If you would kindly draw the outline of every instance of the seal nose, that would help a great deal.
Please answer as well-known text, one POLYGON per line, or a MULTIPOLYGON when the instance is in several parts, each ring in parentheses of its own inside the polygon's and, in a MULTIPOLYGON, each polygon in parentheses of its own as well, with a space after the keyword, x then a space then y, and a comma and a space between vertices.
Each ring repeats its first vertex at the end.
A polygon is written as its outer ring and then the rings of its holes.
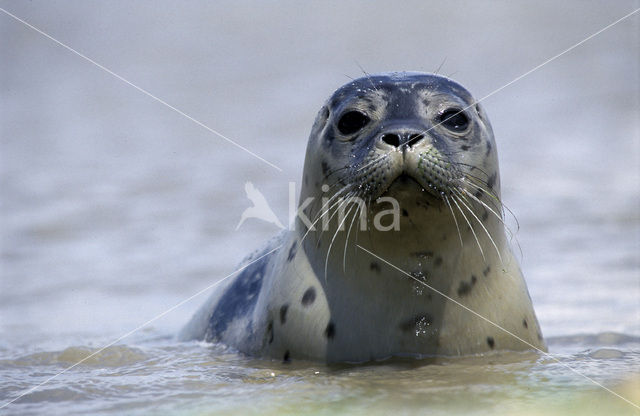
POLYGON ((421 133, 417 131, 395 131, 381 134, 380 140, 389 145, 396 147, 411 147, 426 137, 421 133))

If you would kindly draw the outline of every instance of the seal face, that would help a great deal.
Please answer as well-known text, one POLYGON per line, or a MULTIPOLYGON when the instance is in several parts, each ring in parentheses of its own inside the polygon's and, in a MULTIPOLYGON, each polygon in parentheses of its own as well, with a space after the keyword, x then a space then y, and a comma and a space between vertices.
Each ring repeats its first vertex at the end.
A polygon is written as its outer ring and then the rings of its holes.
POLYGON ((281 248, 253 263, 225 287, 219 289, 185 329, 182 337, 223 342, 248 354, 273 357, 287 361, 296 358, 358 362, 399 356, 456 355, 498 350, 546 349, 522 274, 508 244, 503 218, 497 155, 492 129, 483 109, 463 87, 448 78, 430 74, 405 72, 365 76, 339 88, 321 109, 312 128, 307 149, 298 216, 293 228, 283 233, 248 262, 280 245, 281 248))

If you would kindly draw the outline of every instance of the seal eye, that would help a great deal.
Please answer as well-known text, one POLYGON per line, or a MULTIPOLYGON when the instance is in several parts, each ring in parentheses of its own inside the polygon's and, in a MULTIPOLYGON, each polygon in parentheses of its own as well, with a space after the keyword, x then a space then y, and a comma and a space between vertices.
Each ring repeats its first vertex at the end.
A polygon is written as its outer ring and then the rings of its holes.
POLYGON ((368 124, 370 120, 368 116, 359 111, 354 110, 346 113, 339 119, 337 127, 341 134, 348 135, 353 134, 360 130, 368 124))
POLYGON ((440 116, 440 123, 448 129, 455 132, 463 132, 468 128, 469 124, 469 120, 462 110, 452 108, 444 111, 440 116))

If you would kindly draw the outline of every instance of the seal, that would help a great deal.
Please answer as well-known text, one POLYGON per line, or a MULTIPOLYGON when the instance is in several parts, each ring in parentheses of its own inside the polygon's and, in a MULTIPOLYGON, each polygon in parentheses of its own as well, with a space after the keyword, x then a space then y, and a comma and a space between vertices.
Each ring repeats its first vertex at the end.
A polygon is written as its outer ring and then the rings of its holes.
POLYGON ((289 361, 296 358, 335 362, 364 362, 398 356, 416 357, 486 353, 492 350, 547 350, 520 267, 510 248, 501 199, 497 152, 492 129, 485 112, 464 87, 445 77, 426 73, 402 72, 366 76, 340 87, 319 111, 308 141, 298 213, 292 226, 244 261, 247 267, 217 290, 183 330, 182 338, 221 342, 246 354, 289 361))

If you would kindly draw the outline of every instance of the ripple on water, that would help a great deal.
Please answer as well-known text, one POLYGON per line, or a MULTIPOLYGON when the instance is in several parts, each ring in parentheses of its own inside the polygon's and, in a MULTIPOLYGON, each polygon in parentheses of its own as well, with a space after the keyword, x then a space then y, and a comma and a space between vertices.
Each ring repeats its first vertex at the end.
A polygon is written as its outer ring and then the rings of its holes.
POLYGON ((122 345, 116 345, 104 349, 79 346, 69 347, 61 351, 45 352, 37 352, 14 359, 8 360, 0 360, 0 365, 7 366, 37 366, 54 365, 69 366, 74 365, 82 361, 79 365, 93 367, 120 367, 129 365, 143 361, 149 358, 141 349, 122 345))
MULTIPOLYGON (((110 347, 11 405, 16 414, 37 414, 45 405, 52 413, 103 414, 146 414, 153 409, 162 413, 221 413, 252 414, 313 413, 330 411, 381 414, 399 409, 418 412, 428 408, 432 414, 466 414, 472 412, 499 414, 537 412, 563 414, 569 410, 584 414, 595 414, 604 407, 593 407, 593 398, 622 414, 628 414, 632 407, 566 368, 565 364, 632 399, 639 399, 633 388, 639 383, 632 370, 640 368, 640 353, 627 348, 628 343, 604 347, 586 344, 585 340, 614 339, 608 336, 584 336, 578 344, 562 344, 565 349, 552 352, 563 364, 533 352, 493 352, 489 354, 456 358, 396 359, 365 365, 327 365, 301 361, 288 363, 244 357, 225 347, 203 343, 180 343, 165 338, 134 346, 120 345, 110 347)), ((71 347, 63 350, 31 354, 0 362, 0 398, 12 398, 98 350, 86 347, 71 347)), ((627 338, 618 336, 620 343, 627 338)))

